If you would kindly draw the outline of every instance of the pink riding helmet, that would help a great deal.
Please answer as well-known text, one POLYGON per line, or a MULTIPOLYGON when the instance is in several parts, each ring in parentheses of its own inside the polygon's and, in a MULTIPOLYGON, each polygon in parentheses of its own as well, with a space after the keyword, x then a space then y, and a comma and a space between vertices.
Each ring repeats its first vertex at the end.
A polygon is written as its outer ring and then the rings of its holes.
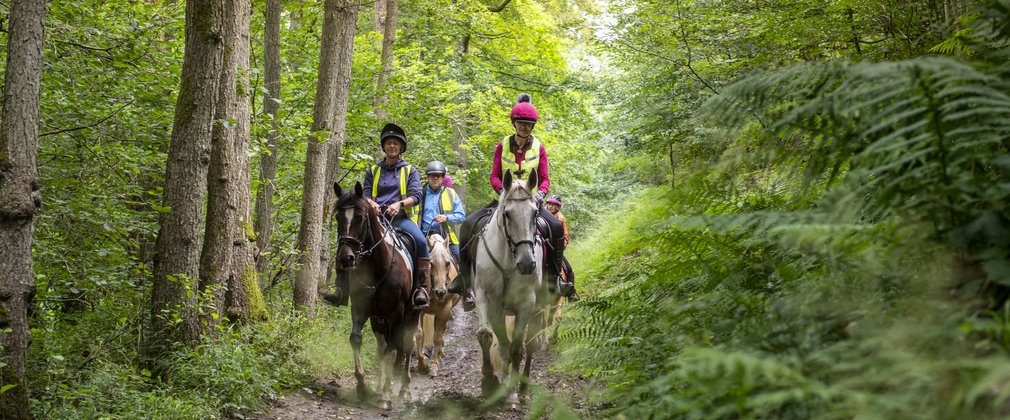
POLYGON ((452 186, 452 180, 451 176, 447 173, 444 175, 443 182, 443 186, 449 188, 453 187, 452 186))
POLYGON ((512 108, 510 116, 512 121, 521 121, 535 123, 538 121, 538 112, 531 102, 531 95, 524 93, 517 98, 517 104, 512 108))

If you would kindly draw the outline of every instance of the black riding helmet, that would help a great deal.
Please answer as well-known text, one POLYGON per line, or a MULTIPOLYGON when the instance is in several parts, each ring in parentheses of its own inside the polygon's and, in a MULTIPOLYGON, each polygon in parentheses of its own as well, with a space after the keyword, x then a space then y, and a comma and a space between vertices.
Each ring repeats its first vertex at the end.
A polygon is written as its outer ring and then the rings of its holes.
POLYGON ((385 139, 390 137, 398 139, 401 144, 401 154, 407 152, 407 146, 406 135, 403 129, 398 125, 391 123, 387 123, 382 129, 380 137, 380 148, 381 148, 385 139))
POLYGON ((446 166, 442 162, 438 161, 432 161, 427 165, 426 170, 426 175, 430 175, 434 174, 443 175, 443 176, 447 173, 446 166))

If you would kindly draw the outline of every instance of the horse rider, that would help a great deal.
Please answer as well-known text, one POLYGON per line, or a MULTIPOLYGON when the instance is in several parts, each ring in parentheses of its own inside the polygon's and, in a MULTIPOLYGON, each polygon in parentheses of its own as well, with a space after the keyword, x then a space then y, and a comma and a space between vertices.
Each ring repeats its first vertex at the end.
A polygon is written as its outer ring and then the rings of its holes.
MULTIPOLYGON (((407 138, 403 129, 396 124, 388 123, 382 128, 380 136, 380 147, 385 157, 366 170, 363 187, 364 195, 372 207, 378 212, 392 218, 392 225, 408 234, 414 242, 414 265, 413 278, 414 290, 412 296, 413 309, 420 309, 428 306, 429 300, 430 255, 425 239, 415 221, 421 197, 420 180, 417 169, 402 159, 402 153, 407 150, 407 138)), ((348 288, 346 276, 338 276, 337 293, 323 296, 327 301, 337 304, 346 304, 346 295, 348 288)))
MULTIPOLYGON (((566 218, 560 210, 563 205, 561 198, 557 195, 549 195, 545 201, 545 206, 549 212, 559 219, 563 226, 565 247, 569 244, 570 240, 569 232, 566 218)), ((570 263, 566 257, 564 260, 565 267, 566 279, 562 280, 560 285, 561 293, 569 298, 570 301, 576 301, 580 298, 575 290, 574 280, 575 276, 570 263)))
MULTIPOLYGON (((532 104, 530 95, 524 93, 519 95, 517 102, 511 109, 510 117, 515 133, 506 137, 496 146, 490 179, 491 186, 497 194, 501 194, 504 188, 502 177, 504 169, 511 169, 512 173, 521 179, 528 176, 529 171, 537 171, 539 184, 534 196, 539 204, 547 194, 550 184, 548 159, 545 146, 531 134, 538 119, 538 112, 532 104)), ((558 273, 555 282, 560 281, 561 266, 563 267, 565 243, 562 223, 542 206, 539 206, 538 217, 544 220, 549 227, 550 234, 548 250, 548 258, 554 273, 558 273)), ((461 274, 447 291, 462 294, 464 309, 468 311, 474 309, 475 305, 471 279, 467 278, 473 263, 468 252, 461 252, 461 274)), ((473 233, 483 225, 495 209, 493 204, 472 213, 463 223, 460 230, 460 239, 464 247, 468 246, 473 233)))
POLYGON ((453 227, 463 222, 465 218, 464 208, 458 194, 450 187, 443 184, 446 178, 446 167, 441 161, 432 161, 426 166, 427 185, 424 191, 419 213, 420 219, 419 227, 426 237, 432 233, 437 233, 448 239, 449 249, 458 265, 459 259, 459 240, 453 227))

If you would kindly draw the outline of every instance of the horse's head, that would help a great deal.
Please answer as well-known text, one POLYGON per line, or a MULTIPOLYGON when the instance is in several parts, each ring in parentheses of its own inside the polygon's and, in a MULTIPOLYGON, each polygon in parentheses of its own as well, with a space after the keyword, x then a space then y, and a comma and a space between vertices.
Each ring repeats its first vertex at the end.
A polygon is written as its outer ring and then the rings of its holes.
POLYGON ((536 267, 536 262, 534 256, 534 243, 535 227, 538 205, 534 197, 539 182, 537 170, 530 171, 529 177, 525 183, 520 180, 513 181, 511 171, 507 169, 502 179, 506 189, 501 198, 498 209, 500 216, 500 221, 510 249, 516 259, 518 271, 522 274, 527 275, 532 273, 536 267))
POLYGON ((377 215, 363 195, 363 189, 359 181, 355 186, 354 191, 343 192, 337 183, 334 183, 334 189, 338 199, 333 214, 337 221, 337 225, 339 241, 337 256, 341 269, 349 269, 354 267, 361 259, 366 257, 371 251, 370 246, 377 240, 372 233, 373 221, 377 220, 377 215))
POLYGON ((440 234, 431 234, 428 238, 428 245, 431 255, 431 279, 430 286, 436 300, 440 300, 444 299, 447 293, 447 284, 457 275, 456 268, 453 262, 453 257, 449 250, 447 241, 440 234))

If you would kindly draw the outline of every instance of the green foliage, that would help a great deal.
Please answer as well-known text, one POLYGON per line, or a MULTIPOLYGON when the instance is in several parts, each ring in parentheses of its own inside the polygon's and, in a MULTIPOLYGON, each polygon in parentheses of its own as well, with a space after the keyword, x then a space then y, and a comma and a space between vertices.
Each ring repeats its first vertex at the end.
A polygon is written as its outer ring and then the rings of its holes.
POLYGON ((1005 27, 1006 2, 989 2, 992 8, 979 11, 970 35, 974 61, 932 57, 882 63, 812 63, 758 74, 729 85, 707 103, 703 123, 726 129, 693 131, 706 146, 679 148, 685 168, 675 179, 677 188, 655 187, 625 197, 626 204, 603 217, 608 223, 578 243, 570 254, 583 277, 586 298, 565 320, 560 338, 567 366, 609 383, 610 414, 637 417, 717 418, 996 418, 1005 416, 1007 365, 1005 358, 1005 270, 1010 251, 1005 240, 1007 213, 1005 162, 1008 104, 1005 27))

